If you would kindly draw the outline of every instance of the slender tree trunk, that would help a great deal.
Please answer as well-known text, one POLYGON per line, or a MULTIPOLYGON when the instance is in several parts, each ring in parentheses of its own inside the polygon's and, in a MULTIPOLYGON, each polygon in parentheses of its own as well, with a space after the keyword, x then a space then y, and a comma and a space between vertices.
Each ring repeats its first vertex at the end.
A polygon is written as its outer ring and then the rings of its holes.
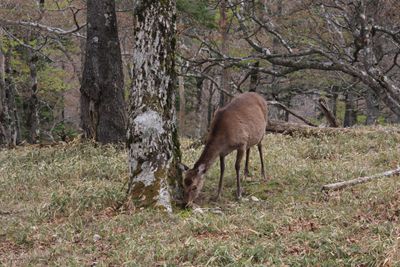
POLYGON ((20 121, 16 103, 16 92, 15 85, 12 74, 13 72, 11 63, 12 57, 12 48, 9 48, 5 56, 5 75, 6 73, 5 80, 6 96, 7 102, 10 118, 10 131, 12 138, 12 142, 13 146, 19 144, 21 140, 21 132, 20 121))
POLYGON ((183 76, 179 76, 178 78, 179 90, 179 130, 181 135, 182 135, 184 131, 185 119, 185 110, 186 104, 184 90, 185 92, 184 83, 184 78, 183 76))
POLYGON ((197 94, 196 111, 195 109, 196 115, 196 123, 197 121, 196 135, 195 135, 197 138, 201 138, 202 134, 202 124, 203 126, 202 119, 202 108, 203 88, 204 79, 203 77, 199 77, 197 78, 196 79, 196 86, 197 94))
POLYGON ((11 58, 12 52, 10 47, 6 53, 0 46, 0 146, 15 147, 19 142, 19 132, 17 111, 15 101, 15 92, 14 85, 11 78, 12 73, 11 66, 11 58))
POLYGON ((30 82, 30 90, 28 96, 27 102, 26 119, 26 126, 29 133, 27 138, 29 143, 34 144, 38 142, 39 134, 39 118, 38 109, 39 103, 37 95, 38 86, 37 73, 37 68, 38 56, 33 53, 29 51, 30 56, 29 57, 30 82))
POLYGON ((6 98, 5 74, 5 58, 1 46, 0 49, 0 146, 10 146, 11 141, 11 137, 9 131, 9 119, 10 117, 7 103, 6 98))
POLYGON ((356 113, 355 106, 354 93, 351 91, 350 91, 346 93, 345 98, 345 113, 343 126, 346 127, 350 127, 356 124, 356 113))
POLYGON ((366 103, 366 114, 367 116, 365 124, 367 125, 371 125, 376 123, 379 116, 380 111, 379 110, 379 102, 378 98, 375 93, 371 90, 367 90, 365 97, 366 103))
POLYGON ((85 138, 91 138, 102 143, 114 143, 124 141, 126 134, 126 112, 124 96, 124 84, 120 46, 118 35, 114 0, 105 0, 101 1, 93 0, 87 0, 87 22, 88 22, 85 60, 81 88, 81 126, 84 132, 85 138))
POLYGON ((337 117, 337 109, 338 91, 338 87, 333 85, 330 91, 331 95, 332 95, 329 99, 329 107, 332 113, 335 118, 337 117))
MULTIPOLYGON (((219 23, 221 38, 221 52, 223 55, 227 55, 229 48, 228 22, 227 17, 227 1, 225 0, 221 0, 220 3, 220 19, 219 23)), ((229 71, 226 67, 226 65, 224 62, 224 66, 222 70, 221 77, 221 88, 228 92, 230 91, 229 84, 229 71)), ((228 101, 228 97, 230 96, 225 95, 221 90, 220 95, 219 107, 223 107, 228 101)))
MULTIPOLYGON (((250 80, 249 91, 252 92, 256 92, 259 80, 259 74, 258 69, 254 69, 253 71, 252 69, 250 76, 250 80)), ((259 66, 259 60, 252 65, 256 68, 260 67, 259 66)))
POLYGON ((181 197, 181 173, 178 167, 181 158, 176 125, 176 113, 174 108, 176 75, 175 70, 175 51, 176 47, 175 30, 175 0, 160 1, 156 0, 136 0, 134 9, 135 40, 133 50, 133 78, 130 96, 128 134, 128 139, 130 178, 128 193, 138 206, 147 206, 160 207, 168 211, 172 211, 171 197, 181 197))
POLYGON ((213 112, 214 109, 212 103, 213 96, 214 92, 214 84, 212 83, 210 83, 209 90, 208 106, 207 113, 207 128, 208 130, 211 124, 213 112))

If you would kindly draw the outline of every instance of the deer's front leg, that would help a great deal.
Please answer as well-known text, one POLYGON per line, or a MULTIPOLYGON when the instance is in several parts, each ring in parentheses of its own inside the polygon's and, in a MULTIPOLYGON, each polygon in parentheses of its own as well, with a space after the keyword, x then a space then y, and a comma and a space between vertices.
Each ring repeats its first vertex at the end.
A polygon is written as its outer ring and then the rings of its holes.
POLYGON ((224 156, 220 156, 220 177, 218 186, 218 190, 217 195, 214 199, 216 202, 219 199, 222 191, 222 185, 224 173, 225 167, 224 156))

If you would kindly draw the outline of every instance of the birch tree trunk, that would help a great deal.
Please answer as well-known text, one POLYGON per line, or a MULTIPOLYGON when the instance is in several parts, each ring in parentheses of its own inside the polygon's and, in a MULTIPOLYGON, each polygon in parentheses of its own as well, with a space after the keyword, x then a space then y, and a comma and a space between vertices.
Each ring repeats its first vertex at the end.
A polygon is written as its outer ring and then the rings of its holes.
POLYGON ((156 0, 136 0, 134 8, 135 43, 133 49, 133 78, 129 104, 128 140, 130 177, 128 193, 138 206, 159 207, 168 211, 172 211, 171 198, 181 194, 181 173, 178 167, 180 160, 180 151, 176 125, 176 113, 174 104, 175 98, 176 81, 175 66, 175 49, 176 45, 175 34, 175 0, 160 1, 156 0))
POLYGON ((114 143, 124 141, 126 134, 126 113, 124 97, 124 87, 122 63, 118 34, 114 0, 105 0, 101 1, 93 0, 87 0, 87 20, 88 24, 85 59, 81 88, 81 126, 84 132, 86 138, 91 138, 102 143, 114 143))

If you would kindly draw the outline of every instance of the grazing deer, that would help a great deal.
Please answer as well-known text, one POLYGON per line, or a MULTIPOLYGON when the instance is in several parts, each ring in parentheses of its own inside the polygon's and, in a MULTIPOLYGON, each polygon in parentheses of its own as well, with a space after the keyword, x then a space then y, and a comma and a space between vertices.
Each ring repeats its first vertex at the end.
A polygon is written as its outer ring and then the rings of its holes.
POLYGON ((263 178, 266 179, 262 152, 262 141, 265 131, 268 117, 267 104, 263 97, 256 93, 252 92, 248 92, 237 96, 226 106, 216 111, 212 122, 206 144, 199 158, 192 169, 186 170, 184 181, 184 201, 188 206, 196 199, 203 186, 205 174, 219 155, 220 162, 220 177, 216 199, 220 198, 222 187, 222 183, 225 167, 224 158, 233 151, 237 149, 237 155, 235 164, 237 185, 236 196, 239 201, 242 193, 239 174, 241 161, 246 151, 245 176, 249 174, 248 170, 249 154, 251 146, 257 145, 261 162, 261 173, 263 178))

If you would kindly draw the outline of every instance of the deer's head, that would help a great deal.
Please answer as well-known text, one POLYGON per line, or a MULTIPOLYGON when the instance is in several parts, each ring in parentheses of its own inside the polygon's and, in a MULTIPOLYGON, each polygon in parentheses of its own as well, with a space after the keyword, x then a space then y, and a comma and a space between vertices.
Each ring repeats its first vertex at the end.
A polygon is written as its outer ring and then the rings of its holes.
POLYGON ((193 202, 198 196, 203 186, 204 180, 205 169, 205 165, 201 164, 199 167, 191 169, 185 172, 183 184, 184 188, 184 197, 183 199, 186 206, 191 206, 193 202))

